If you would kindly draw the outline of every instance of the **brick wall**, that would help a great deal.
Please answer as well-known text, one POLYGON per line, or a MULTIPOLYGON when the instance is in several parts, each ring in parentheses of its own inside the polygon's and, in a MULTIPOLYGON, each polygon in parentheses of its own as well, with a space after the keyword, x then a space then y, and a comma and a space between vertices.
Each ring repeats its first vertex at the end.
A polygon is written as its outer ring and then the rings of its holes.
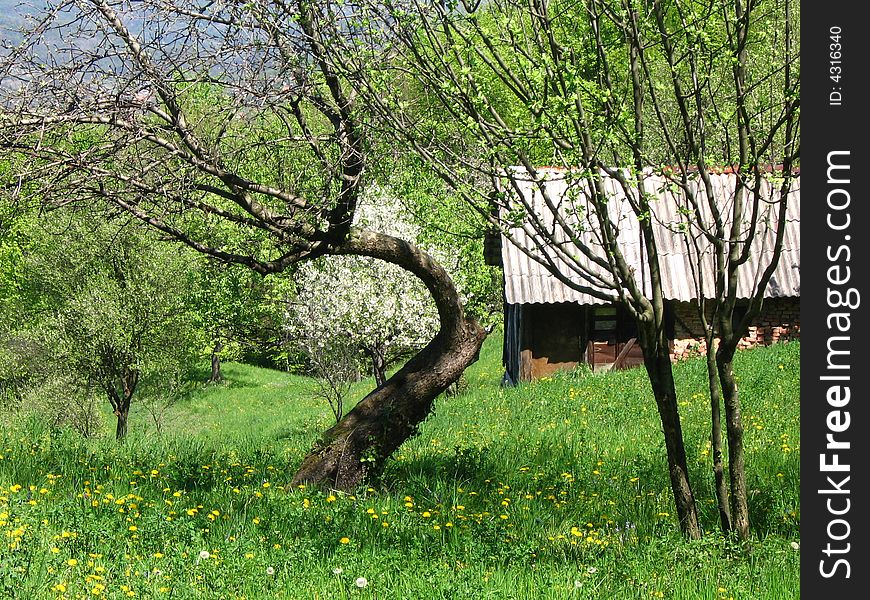
MULTIPOLYGON (((767 298, 764 303, 761 313, 753 320, 746 335, 738 345, 742 349, 800 338, 800 298, 767 298)), ((675 319, 674 336, 672 355, 675 360, 706 353, 706 346, 700 321, 695 304, 675 301, 672 305, 675 319)))

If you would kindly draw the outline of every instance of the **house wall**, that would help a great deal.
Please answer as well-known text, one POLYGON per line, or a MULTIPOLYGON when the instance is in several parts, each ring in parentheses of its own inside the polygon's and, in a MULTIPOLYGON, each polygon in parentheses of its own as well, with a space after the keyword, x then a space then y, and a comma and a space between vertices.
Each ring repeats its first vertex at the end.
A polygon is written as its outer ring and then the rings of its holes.
POLYGON ((520 351, 520 380, 531 380, 550 375, 557 371, 577 366, 582 358, 580 334, 585 329, 584 314, 579 305, 571 303, 559 303, 557 304, 530 304, 522 305, 523 312, 520 351))
MULTIPOLYGON (((753 321, 738 346, 740 350, 783 341, 800 339, 800 298, 788 297, 790 298, 769 298, 765 300, 761 312, 753 321)), ((672 307, 675 318, 675 331, 672 354, 673 358, 677 360, 705 353, 706 344, 696 306, 688 302, 673 302, 672 307)))
MULTIPOLYGON (((518 362, 519 380, 532 380, 551 375, 556 371, 573 368, 584 360, 588 362, 594 355, 595 363, 603 365, 613 361, 622 348, 622 340, 615 345, 587 340, 587 332, 591 324, 588 309, 575 303, 553 304, 531 304, 517 305, 520 315, 518 342, 510 351, 513 356, 505 356, 506 363, 513 360, 518 362), (590 356, 591 345, 597 346, 590 356)), ((761 312, 753 321, 739 345, 740 350, 800 338, 800 298, 770 298, 765 301, 761 312)), ((703 332, 694 303, 672 302, 669 307, 673 316, 672 358, 678 360, 707 352, 703 332)), ((642 364, 644 356, 636 344, 629 353, 624 366, 634 366, 642 364)))

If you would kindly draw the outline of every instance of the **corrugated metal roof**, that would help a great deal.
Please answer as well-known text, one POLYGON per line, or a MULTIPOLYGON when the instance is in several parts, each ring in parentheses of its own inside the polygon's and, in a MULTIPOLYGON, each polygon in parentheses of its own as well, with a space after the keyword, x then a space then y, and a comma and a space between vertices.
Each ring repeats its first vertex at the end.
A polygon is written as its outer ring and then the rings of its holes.
MULTIPOLYGON (((598 222, 588 204, 586 180, 560 170, 548 169, 546 182, 541 186, 530 180, 517 182, 525 200, 526 208, 520 225, 508 232, 515 243, 504 240, 502 248, 507 303, 545 303, 572 302, 584 304, 605 304, 602 300, 562 282, 529 254, 549 262, 574 285, 606 289, 589 281, 588 272, 610 279, 607 272, 580 252, 578 242, 591 249, 593 256, 603 257, 598 222)), ((696 298, 699 279, 708 298, 715 291, 712 248, 686 215, 687 197, 662 176, 650 174, 644 180, 645 189, 655 197, 651 204, 654 232, 660 257, 663 290, 666 299, 686 301, 696 298)), ((619 225, 617 240, 627 262, 634 270, 637 283, 650 296, 649 273, 639 223, 622 188, 615 179, 603 175, 603 182, 610 198, 607 208, 611 220, 619 225)), ((800 291, 800 178, 798 174, 789 193, 783 249, 778 265, 765 291, 766 297, 799 297, 800 291)), ((750 295, 760 274, 769 262, 776 231, 779 190, 765 179, 762 183, 762 201, 756 221, 758 229, 748 260, 739 269, 738 297, 745 298, 750 295)), ((728 215, 728 230, 737 182, 735 174, 710 174, 712 192, 722 213, 728 215)), ((703 192, 699 177, 691 183, 696 194, 703 192)), ((707 223, 711 217, 706 202, 700 202, 707 223)))

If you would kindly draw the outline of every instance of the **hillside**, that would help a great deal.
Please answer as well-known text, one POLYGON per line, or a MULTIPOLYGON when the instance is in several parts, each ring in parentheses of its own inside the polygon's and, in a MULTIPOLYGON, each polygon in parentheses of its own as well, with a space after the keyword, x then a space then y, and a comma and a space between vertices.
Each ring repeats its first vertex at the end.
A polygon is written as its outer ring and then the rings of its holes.
POLYGON ((3 428, 0 478, 0 596, 38 598, 128 597, 159 598, 700 598, 793 598, 799 595, 799 394, 799 343, 790 343, 742 353, 737 364, 743 401, 754 539, 748 558, 718 536, 709 465, 708 410, 702 360, 676 365, 689 461, 707 535, 701 542, 685 543, 674 520, 660 429, 642 369, 587 377, 568 374, 514 389, 500 389, 500 340, 493 336, 468 374, 468 391, 454 399, 441 398, 419 435, 393 456, 380 483, 353 495, 286 487, 302 455, 332 417, 327 407, 313 398, 311 380, 243 365, 226 365, 227 383, 204 386, 169 410, 159 435, 140 410, 131 417, 131 438, 119 445, 107 437, 85 441, 71 432, 52 432, 33 419, 3 428))

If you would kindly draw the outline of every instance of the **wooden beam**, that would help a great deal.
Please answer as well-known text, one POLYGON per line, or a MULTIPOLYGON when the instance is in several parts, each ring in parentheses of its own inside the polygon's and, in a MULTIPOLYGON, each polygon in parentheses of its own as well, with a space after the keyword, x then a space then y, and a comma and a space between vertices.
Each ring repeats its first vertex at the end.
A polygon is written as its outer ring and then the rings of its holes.
POLYGON ((636 338, 631 338, 624 346, 615 360, 611 367, 612 370, 620 369, 623 368, 623 364, 628 354, 631 350, 636 342, 636 338))

